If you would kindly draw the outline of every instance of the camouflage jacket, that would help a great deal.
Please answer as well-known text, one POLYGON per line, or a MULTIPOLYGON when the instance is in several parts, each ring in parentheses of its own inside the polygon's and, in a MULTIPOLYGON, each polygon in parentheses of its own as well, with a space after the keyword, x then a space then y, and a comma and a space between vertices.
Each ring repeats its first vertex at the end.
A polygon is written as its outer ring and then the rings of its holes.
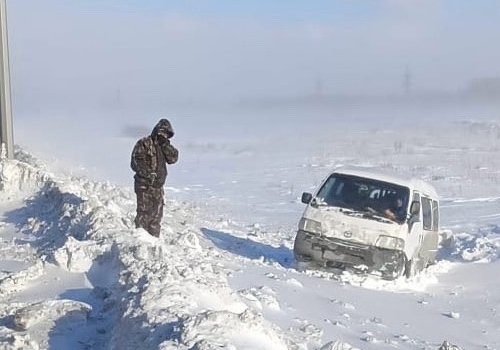
POLYGON ((131 161, 131 168, 135 173, 134 177, 136 187, 151 186, 157 188, 161 188, 165 183, 167 175, 167 169, 166 164, 172 164, 177 162, 178 158, 178 150, 170 143, 170 139, 160 143, 153 133, 152 135, 144 137, 136 143, 132 152, 131 161))

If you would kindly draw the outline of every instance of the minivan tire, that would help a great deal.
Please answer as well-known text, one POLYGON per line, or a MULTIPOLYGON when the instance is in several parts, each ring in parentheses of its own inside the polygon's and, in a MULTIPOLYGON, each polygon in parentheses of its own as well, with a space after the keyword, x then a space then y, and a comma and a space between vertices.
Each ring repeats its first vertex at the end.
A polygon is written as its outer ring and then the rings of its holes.
POLYGON ((405 262, 405 269, 404 274, 406 278, 410 278, 415 276, 416 274, 416 265, 413 259, 407 259, 406 257, 405 262))

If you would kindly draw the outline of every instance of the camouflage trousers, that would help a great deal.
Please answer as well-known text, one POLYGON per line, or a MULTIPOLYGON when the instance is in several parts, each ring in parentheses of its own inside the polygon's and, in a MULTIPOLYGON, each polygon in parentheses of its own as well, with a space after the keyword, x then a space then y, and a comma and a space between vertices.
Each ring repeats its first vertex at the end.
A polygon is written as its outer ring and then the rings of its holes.
POLYGON ((137 210, 136 217, 134 221, 136 228, 143 228, 153 236, 158 237, 160 236, 161 222, 163 214, 164 199, 163 198, 164 192, 163 188, 156 188, 149 186, 135 186, 135 191, 137 199, 137 210))

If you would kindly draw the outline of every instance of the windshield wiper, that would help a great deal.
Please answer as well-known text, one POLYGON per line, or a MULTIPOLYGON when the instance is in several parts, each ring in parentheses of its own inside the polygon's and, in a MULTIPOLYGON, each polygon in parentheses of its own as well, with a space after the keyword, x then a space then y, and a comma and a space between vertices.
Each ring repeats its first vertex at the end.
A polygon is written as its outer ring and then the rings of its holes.
POLYGON ((341 212, 342 212, 346 215, 356 217, 360 217, 381 222, 392 223, 393 221, 389 219, 382 216, 373 210, 363 210, 363 211, 351 209, 342 209, 341 212))

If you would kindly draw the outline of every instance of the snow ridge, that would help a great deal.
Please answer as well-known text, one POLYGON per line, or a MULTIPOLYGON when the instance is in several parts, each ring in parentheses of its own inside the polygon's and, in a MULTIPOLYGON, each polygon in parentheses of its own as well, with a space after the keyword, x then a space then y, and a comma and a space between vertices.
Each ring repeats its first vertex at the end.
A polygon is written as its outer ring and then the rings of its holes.
POLYGON ((205 226, 200 214, 190 204, 167 201, 168 212, 164 221, 162 238, 156 240, 144 231, 133 228, 135 197, 131 190, 117 188, 111 185, 68 176, 55 177, 33 164, 3 158, 1 164, 1 195, 8 199, 25 197, 24 206, 9 213, 8 218, 23 235, 37 260, 30 268, 4 277, 0 281, 0 291, 12 291, 14 285, 23 288, 29 279, 40 278, 51 265, 72 273, 84 273, 91 289, 87 302, 63 299, 53 300, 39 300, 28 303, 11 304, 11 308, 1 307, 13 317, 10 327, 2 327, 1 344, 13 345, 22 333, 22 347, 45 348, 49 339, 36 339, 35 328, 44 325, 48 331, 60 318, 72 315, 72 326, 83 323, 86 336, 78 341, 94 349, 205 349, 225 348, 230 349, 284 349, 297 348, 276 325, 269 323, 257 312, 241 301, 241 297, 228 286, 227 277, 230 273, 216 258, 220 255, 200 232, 200 228, 205 226))

